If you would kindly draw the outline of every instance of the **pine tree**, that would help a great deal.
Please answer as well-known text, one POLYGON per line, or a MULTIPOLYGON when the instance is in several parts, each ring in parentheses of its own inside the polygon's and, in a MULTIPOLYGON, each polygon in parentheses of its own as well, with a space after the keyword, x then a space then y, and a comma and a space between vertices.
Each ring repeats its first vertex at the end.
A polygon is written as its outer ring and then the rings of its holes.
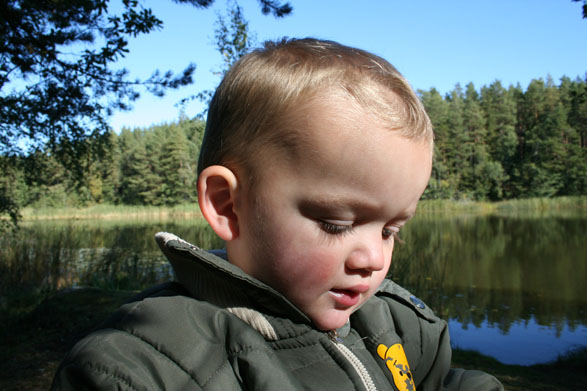
POLYGON ((463 177, 469 176, 470 161, 469 159, 472 153, 472 142, 471 135, 466 131, 463 117, 464 105, 464 95, 461 87, 458 83, 453 90, 446 97, 449 109, 447 119, 446 159, 448 168, 449 182, 455 190, 454 198, 459 199, 463 199, 472 198, 469 190, 464 186, 463 177))
POLYGON ((449 108, 447 103, 436 89, 433 88, 429 91, 419 91, 424 106, 430 118, 434 129, 435 141, 433 164, 430 182, 423 196, 424 199, 434 199, 441 198, 448 199, 453 197, 454 188, 450 182, 449 175, 447 158, 448 140, 448 112, 449 108))
POLYGON ((549 76, 546 83, 541 79, 532 81, 529 86, 519 106, 519 125, 521 130, 522 142, 521 158, 519 178, 524 192, 520 195, 527 197, 550 197, 558 194, 563 185, 564 167, 566 156, 566 152, 562 142, 565 131, 568 127, 565 110, 560 99, 559 92, 549 76))
POLYGON ((164 140, 160 147, 161 149, 157 170, 162 181, 159 191, 160 203, 167 205, 174 205, 190 201, 190 195, 195 193, 194 189, 195 185, 190 169, 187 140, 183 131, 176 125, 166 126, 164 140))
POLYGON ((481 93, 481 103, 486 120, 488 149, 493 161, 501 167, 503 171, 503 181, 501 194, 495 193, 491 195, 492 199, 508 198, 512 194, 509 182, 511 176, 514 168, 514 157, 516 152, 518 141, 515 130, 516 120, 516 103, 512 92, 505 89, 498 80, 487 87, 482 88, 481 93))
POLYGON ((466 145, 465 152, 467 153, 466 160, 468 164, 462 176, 462 189, 475 200, 484 200, 488 196, 490 192, 501 193, 501 173, 499 169, 495 168, 491 161, 487 149, 486 141, 487 133, 485 125, 485 120, 481 108, 479 100, 479 96, 473 84, 469 83, 466 88, 464 100, 463 117, 464 130, 467 134, 468 145, 466 145))
POLYGON ((567 112, 567 120, 569 127, 564 135, 563 143, 567 151, 566 166, 563 189, 561 190, 562 194, 569 195, 581 195, 587 193, 587 86, 587 82, 578 78, 573 82, 569 78, 563 77, 561 80, 560 90, 561 100, 567 112))
POLYGON ((121 201, 119 197, 118 190, 120 186, 121 176, 121 161, 122 157, 119 145, 119 138, 117 134, 113 132, 110 132, 110 140, 109 144, 111 145, 107 155, 101 160, 100 171, 100 175, 103 185, 102 197, 105 203, 117 204, 121 201))
POLYGON ((124 203, 129 204, 156 205, 158 200, 156 190, 160 183, 160 178, 154 173, 154 160, 152 155, 147 151, 147 141, 144 132, 139 129, 132 132, 127 129, 123 129, 121 133, 121 150, 123 158, 121 160, 121 173, 122 177, 120 191, 120 196, 124 203))

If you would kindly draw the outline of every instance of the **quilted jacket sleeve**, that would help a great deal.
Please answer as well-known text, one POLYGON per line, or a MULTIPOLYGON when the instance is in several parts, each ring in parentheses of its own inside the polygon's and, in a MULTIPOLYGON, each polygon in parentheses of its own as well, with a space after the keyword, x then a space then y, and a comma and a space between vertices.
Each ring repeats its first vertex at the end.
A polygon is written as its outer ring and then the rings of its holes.
MULTIPOLYGON (((198 325, 199 315, 192 310, 195 301, 176 295, 179 287, 167 283, 155 292, 149 291, 119 309, 106 323, 104 327, 79 341, 64 359, 54 378, 51 390, 169 390, 240 390, 241 386, 228 362, 224 350, 211 348, 223 343, 215 339, 218 333, 201 338, 202 327, 198 325)), ((222 323, 223 319, 219 317, 218 322, 222 323)))
POLYGON ((56 391, 67 390, 150 390, 163 389, 170 384, 182 385, 190 389, 199 390, 203 389, 181 370, 174 370, 173 366, 159 353, 153 353, 153 348, 135 339, 132 335, 114 329, 104 329, 89 336, 78 343, 61 365, 54 379, 51 389, 56 391))

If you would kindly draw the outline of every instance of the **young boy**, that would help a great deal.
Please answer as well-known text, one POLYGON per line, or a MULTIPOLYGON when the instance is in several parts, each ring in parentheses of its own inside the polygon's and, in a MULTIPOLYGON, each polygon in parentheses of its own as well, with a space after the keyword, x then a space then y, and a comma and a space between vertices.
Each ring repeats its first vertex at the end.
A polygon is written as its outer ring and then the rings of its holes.
POLYGON ((142 390, 165 389, 234 390, 501 390, 498 380, 481 372, 450 369, 451 351, 446 323, 436 317, 422 302, 385 277, 391 262, 395 236, 412 216, 429 179, 432 159, 433 135, 430 122, 418 98, 403 77, 385 60, 366 52, 327 41, 304 39, 270 43, 240 60, 225 76, 211 103, 198 169, 198 197, 203 216, 226 243, 226 251, 206 252, 168 233, 157 234, 158 242, 174 268, 178 281, 154 288, 121 308, 105 328, 79 342, 62 364, 54 380, 53 389, 85 388, 142 390))

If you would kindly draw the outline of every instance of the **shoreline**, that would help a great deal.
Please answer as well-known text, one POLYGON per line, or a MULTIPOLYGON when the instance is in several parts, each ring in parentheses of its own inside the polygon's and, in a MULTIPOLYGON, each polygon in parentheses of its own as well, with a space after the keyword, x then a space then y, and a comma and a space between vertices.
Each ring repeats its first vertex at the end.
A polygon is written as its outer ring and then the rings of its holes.
MULTIPOLYGON (((571 197, 519 199, 495 202, 475 201, 433 200, 420 200, 417 215, 424 215, 452 213, 461 213, 487 215, 496 214, 522 214, 527 213, 556 214, 560 213, 572 215, 577 214, 587 214, 587 196, 575 196, 571 197)), ((27 207, 22 210, 21 222, 44 220, 65 220, 70 219, 74 220, 95 219, 111 220, 123 218, 146 218, 150 217, 167 218, 173 217, 180 218, 203 218, 197 203, 172 206, 142 206, 101 204, 83 207, 69 207, 37 208, 27 207)))
POLYGON ((198 205, 194 204, 184 204, 171 207, 155 206, 137 206, 115 205, 96 205, 78 208, 70 207, 66 207, 35 209, 28 207, 23 209, 21 219, 22 222, 45 220, 83 220, 90 219, 113 220, 124 218, 131 218, 136 219, 153 217, 164 218, 178 217, 185 218, 201 218, 202 215, 198 205))

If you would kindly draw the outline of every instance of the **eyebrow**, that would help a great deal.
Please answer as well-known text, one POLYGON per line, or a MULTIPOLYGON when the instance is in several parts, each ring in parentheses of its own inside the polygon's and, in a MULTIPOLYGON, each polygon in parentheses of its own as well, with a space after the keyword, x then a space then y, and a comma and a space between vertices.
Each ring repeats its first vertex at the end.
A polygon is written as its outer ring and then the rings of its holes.
MULTIPOLYGON (((300 205, 303 209, 313 210, 316 209, 344 209, 355 210, 360 209, 369 211, 375 216, 380 209, 378 205, 354 198, 350 197, 330 196, 323 196, 302 201, 300 205)), ((415 214, 415 210, 406 210, 395 216, 393 220, 406 221, 410 220, 415 214)))

